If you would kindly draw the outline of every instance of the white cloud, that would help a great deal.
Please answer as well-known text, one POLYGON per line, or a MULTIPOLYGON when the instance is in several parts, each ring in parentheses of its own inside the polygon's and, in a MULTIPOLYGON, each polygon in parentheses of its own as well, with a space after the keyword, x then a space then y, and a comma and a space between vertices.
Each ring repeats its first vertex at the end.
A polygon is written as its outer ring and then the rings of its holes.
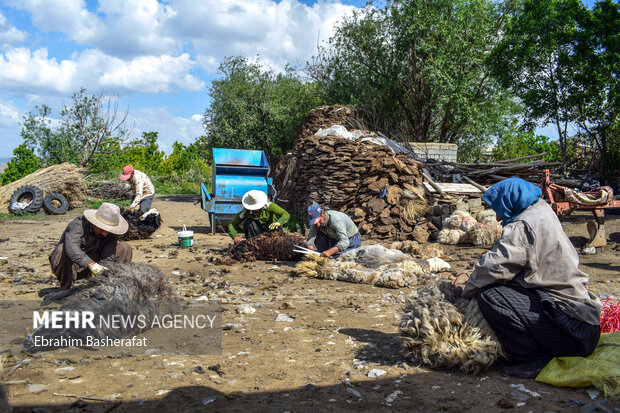
POLYGON ((112 56, 127 58, 143 55, 172 53, 180 50, 181 43, 162 32, 162 23, 174 16, 174 11, 155 0, 100 0, 95 14, 89 11, 83 0, 10 0, 9 4, 16 8, 23 9, 31 14, 35 27, 44 32, 60 32, 65 34, 68 40, 84 45, 94 47, 112 56))
POLYGON ((158 131, 158 139, 159 147, 167 153, 171 153, 173 143, 177 141, 185 145, 193 143, 198 136, 204 134, 204 129, 202 125, 202 114, 194 114, 188 117, 176 116, 170 112, 169 108, 161 107, 156 108, 148 108, 132 110, 129 117, 131 122, 135 121, 136 127, 134 136, 138 137, 144 132, 158 131))
POLYGON ((19 124, 20 118, 20 114, 18 108, 14 105, 12 101, 7 101, 0 98, 0 126, 15 126, 19 124))
POLYGON ((259 55, 264 63, 281 71, 286 64, 303 65, 316 50, 316 45, 331 35, 338 20, 351 13, 354 8, 334 1, 319 1, 310 7, 295 0, 201 0, 171 0, 163 4, 155 0, 99 0, 96 13, 89 11, 83 0, 9 0, 10 5, 30 12, 35 26, 44 32, 57 31, 65 34, 69 40, 100 50, 107 55, 128 59, 140 56, 178 54, 191 47, 197 61, 209 72, 214 72, 225 56, 240 55, 248 57, 259 55))
POLYGON ((0 49, 7 49, 13 46, 13 45, 21 43, 25 41, 27 37, 27 33, 19 30, 15 27, 9 24, 8 23, 6 18, 0 13, 0 49))
POLYGON ((287 63, 301 66, 315 53, 317 44, 331 36, 338 21, 351 13, 354 7, 335 2, 326 2, 320 1, 311 6, 305 5, 296 0, 283 0, 278 3, 270 0, 229 0, 225 1, 211 0, 196 2, 192 0, 175 0, 171 6, 177 14, 168 20, 169 30, 180 36, 190 39, 196 52, 196 59, 206 71, 213 72, 225 56, 240 55, 248 57, 259 55, 265 64, 277 70, 282 70, 287 63))
POLYGON ((33 23, 36 27, 43 31, 57 31, 65 33, 74 40, 91 38, 99 30, 100 24, 96 15, 88 11, 83 0, 8 0, 6 3, 16 8, 24 10, 31 14, 33 23))
POLYGON ((10 90, 26 90, 41 93, 42 89, 52 92, 71 93, 84 86, 90 89, 107 88, 146 93, 169 92, 175 87, 193 91, 203 88, 204 82, 189 73, 195 64, 187 53, 176 57, 168 55, 141 57, 128 61, 108 56, 97 50, 87 50, 79 54, 74 54, 71 60, 59 60, 48 57, 47 49, 39 49, 33 52, 25 48, 17 48, 0 55, 0 87, 10 90))

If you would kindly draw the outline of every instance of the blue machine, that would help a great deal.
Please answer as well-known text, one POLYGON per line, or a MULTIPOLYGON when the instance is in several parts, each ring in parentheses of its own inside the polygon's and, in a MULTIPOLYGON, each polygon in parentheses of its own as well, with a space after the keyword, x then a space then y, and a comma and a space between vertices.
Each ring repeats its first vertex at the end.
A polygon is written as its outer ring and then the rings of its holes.
POLYGON ((269 167, 264 151, 252 150, 213 148, 212 191, 210 195, 204 184, 201 184, 201 206, 208 213, 213 235, 218 225, 225 230, 233 218, 243 207, 241 201, 243 195, 250 190, 260 190, 269 195, 269 189, 273 179, 268 177, 269 167))

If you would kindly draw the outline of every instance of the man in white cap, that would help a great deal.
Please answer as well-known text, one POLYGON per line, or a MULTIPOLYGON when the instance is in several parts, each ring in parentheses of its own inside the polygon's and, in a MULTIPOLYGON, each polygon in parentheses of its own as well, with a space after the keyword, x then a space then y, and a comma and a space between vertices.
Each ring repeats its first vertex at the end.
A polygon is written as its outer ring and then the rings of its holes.
POLYGON ((134 210, 138 210, 142 213, 148 212, 151 208, 155 192, 154 186, 148 176, 144 173, 135 169, 130 164, 123 167, 120 179, 124 181, 129 181, 132 185, 133 197, 130 206, 130 210, 133 214, 134 210))
POLYGON ((76 279, 80 279, 105 272, 112 263, 130 263, 132 258, 132 249, 128 244, 118 241, 118 236, 124 234, 128 229, 128 223, 120 214, 119 206, 109 203, 103 203, 97 210, 91 209, 85 210, 83 215, 74 219, 67 227, 63 233, 58 244, 49 256, 52 271, 58 279, 62 289, 69 289, 76 279))
POLYGON ((242 200, 243 209, 236 215, 228 226, 228 231, 235 244, 239 243, 244 240, 238 234, 238 230, 240 230, 242 225, 244 233, 246 239, 250 239, 264 232, 271 231, 287 224, 290 218, 290 214, 274 203, 268 201, 268 197, 263 191, 255 190, 250 190, 243 195, 242 200))

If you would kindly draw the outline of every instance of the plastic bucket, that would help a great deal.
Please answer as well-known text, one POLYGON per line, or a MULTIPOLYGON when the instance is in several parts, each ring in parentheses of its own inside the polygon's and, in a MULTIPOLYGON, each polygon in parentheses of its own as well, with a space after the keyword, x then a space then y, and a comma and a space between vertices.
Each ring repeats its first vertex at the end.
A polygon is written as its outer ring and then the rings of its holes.
POLYGON ((183 231, 180 231, 176 234, 178 235, 179 245, 182 247, 188 247, 193 245, 193 236, 194 232, 193 231, 189 231, 187 230, 185 224, 183 227, 183 231))

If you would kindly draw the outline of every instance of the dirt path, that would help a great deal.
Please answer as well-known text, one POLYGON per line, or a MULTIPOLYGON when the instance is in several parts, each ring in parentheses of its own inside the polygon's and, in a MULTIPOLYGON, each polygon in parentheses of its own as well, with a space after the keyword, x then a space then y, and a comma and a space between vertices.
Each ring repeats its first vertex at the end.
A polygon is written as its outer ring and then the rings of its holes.
MULTIPOLYGON (((470 376, 444 371, 435 371, 412 364, 401 350, 397 335, 397 312, 411 289, 393 290, 339 282, 291 277, 292 264, 264 262, 218 266, 208 260, 219 256, 230 240, 226 235, 211 235, 206 213, 192 203, 192 197, 159 197, 153 205, 162 212, 164 224, 152 239, 129 242, 134 248, 134 261, 155 264, 169 277, 180 296, 187 299, 204 296, 222 301, 224 330, 221 354, 197 356, 62 357, 57 354, 43 353, 33 357, 17 354, 5 364, 3 379, 8 385, 11 403, 17 412, 29 412, 35 407, 44 407, 52 411, 122 411, 202 411, 206 408, 222 411, 249 409, 257 411, 381 411, 385 410, 454 412, 473 411, 497 411, 507 408, 524 412, 578 411, 601 404, 611 411, 619 411, 620 403, 592 397, 584 390, 557 388, 532 381, 504 378, 496 371, 470 376), (195 247, 178 249, 176 234, 184 225, 195 232, 195 247), (257 310, 253 315, 240 315, 236 311, 241 304, 250 304, 257 310), (378 378, 367 377, 372 368, 386 371, 378 378), (291 322, 274 322, 279 313, 295 319, 291 322), (81 401, 60 394, 102 399, 81 401), (517 390, 520 384, 534 393, 517 390), (22 365, 9 373, 17 361, 22 365)), ((47 261, 47 255, 71 218, 82 212, 73 210, 68 215, 53 217, 42 216, 0 223, 0 255, 9 258, 0 268, 1 280, 0 299, 39 299, 39 291, 56 286, 47 261)), ((594 256, 582 256, 582 269, 591 275, 591 290, 600 295, 620 296, 620 264, 618 246, 620 239, 620 218, 609 215, 606 225, 610 245, 594 256)), ((454 259, 450 262, 457 271, 468 271, 485 250, 459 247, 447 249, 454 259)), ((565 230, 577 245, 585 235, 585 214, 565 220, 565 230)))

